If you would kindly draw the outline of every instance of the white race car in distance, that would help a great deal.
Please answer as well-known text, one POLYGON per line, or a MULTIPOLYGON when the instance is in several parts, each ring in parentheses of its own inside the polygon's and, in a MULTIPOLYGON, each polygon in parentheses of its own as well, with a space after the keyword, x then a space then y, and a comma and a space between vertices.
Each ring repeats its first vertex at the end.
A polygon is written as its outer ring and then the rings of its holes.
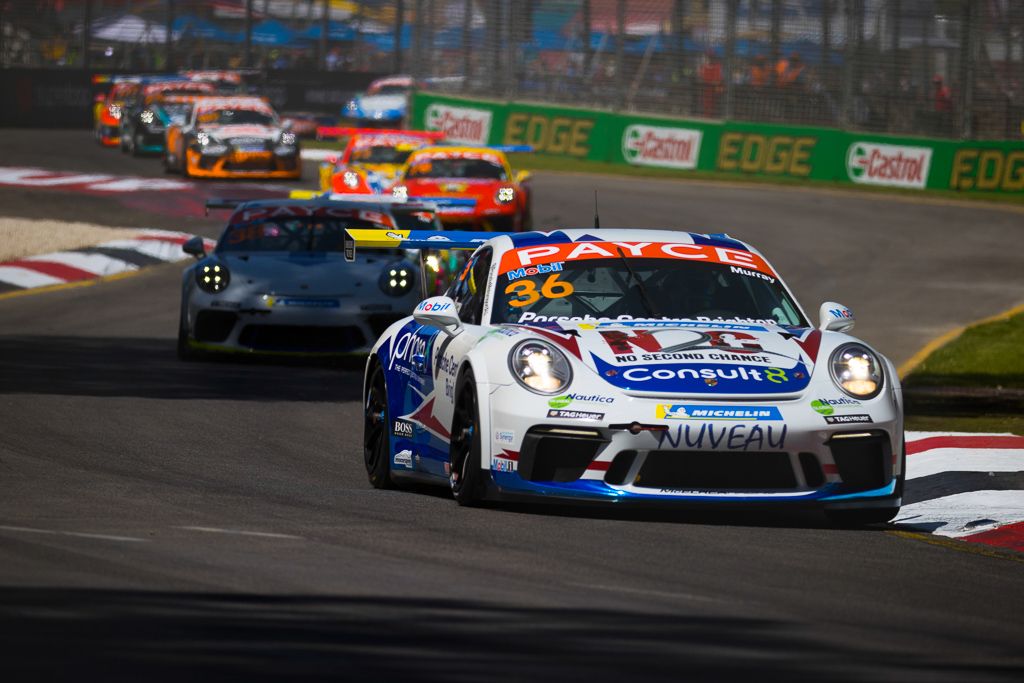
POLYGON ((370 482, 378 488, 413 480, 449 485, 458 502, 527 497, 550 500, 625 503, 818 506, 839 523, 886 522, 901 505, 905 455, 901 388, 893 364, 866 343, 846 334, 855 323, 850 309, 830 301, 820 307, 820 324, 815 328, 774 269, 755 248, 726 236, 664 231, 595 229, 518 233, 401 232, 349 231, 348 255, 366 247, 476 249, 446 295, 427 299, 382 334, 368 358, 364 386, 364 455, 370 482))

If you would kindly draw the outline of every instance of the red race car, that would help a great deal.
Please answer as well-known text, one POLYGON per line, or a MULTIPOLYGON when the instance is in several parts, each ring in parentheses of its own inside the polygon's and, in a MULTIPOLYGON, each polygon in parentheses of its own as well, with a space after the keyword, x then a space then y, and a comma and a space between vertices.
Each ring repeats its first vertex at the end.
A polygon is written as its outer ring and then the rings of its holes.
POLYGON ((437 207, 439 216, 446 228, 477 229, 507 232, 529 230, 532 224, 532 205, 528 171, 513 172, 506 156, 505 151, 533 151, 528 147, 495 147, 440 146, 427 148, 411 153, 391 192, 396 197, 433 204, 437 207))

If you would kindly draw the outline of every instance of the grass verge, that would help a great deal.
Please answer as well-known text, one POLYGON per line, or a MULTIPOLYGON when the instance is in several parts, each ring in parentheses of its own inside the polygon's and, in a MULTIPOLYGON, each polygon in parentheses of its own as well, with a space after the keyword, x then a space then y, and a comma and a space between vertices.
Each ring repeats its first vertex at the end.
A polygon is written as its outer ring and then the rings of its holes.
POLYGON ((905 378, 906 387, 986 387, 1024 390, 1024 312, 1011 317, 970 327, 955 339, 933 352, 905 378))
POLYGON ((1024 435, 1024 312, 969 327, 959 336, 933 352, 904 379, 907 419, 907 429, 928 431, 1009 432, 1024 435))
MULTIPOLYGON (((684 171, 647 167, 629 166, 604 162, 574 159, 560 156, 531 153, 513 153, 508 155, 512 168, 536 171, 545 171, 585 173, 631 177, 643 177, 684 180, 698 180, 728 183, 747 183, 764 185, 827 189, 853 193, 865 193, 986 202, 1024 206, 1024 194, 1016 193, 973 192, 969 193, 943 190, 918 190, 869 186, 852 186, 848 183, 803 180, 794 178, 701 171, 684 171)), ((303 146, 310 149, 341 150, 340 144, 335 141, 324 140, 320 141, 304 141, 303 146)))

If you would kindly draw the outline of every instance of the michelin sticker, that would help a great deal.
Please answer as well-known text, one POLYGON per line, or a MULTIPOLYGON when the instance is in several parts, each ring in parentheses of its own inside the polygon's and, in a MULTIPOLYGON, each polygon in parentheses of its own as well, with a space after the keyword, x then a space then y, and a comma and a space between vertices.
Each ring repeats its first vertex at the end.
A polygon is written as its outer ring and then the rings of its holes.
POLYGON ((776 406, 758 407, 736 406, 721 407, 680 404, 659 404, 656 409, 656 417, 663 419, 698 420, 774 421, 782 420, 781 412, 776 406))

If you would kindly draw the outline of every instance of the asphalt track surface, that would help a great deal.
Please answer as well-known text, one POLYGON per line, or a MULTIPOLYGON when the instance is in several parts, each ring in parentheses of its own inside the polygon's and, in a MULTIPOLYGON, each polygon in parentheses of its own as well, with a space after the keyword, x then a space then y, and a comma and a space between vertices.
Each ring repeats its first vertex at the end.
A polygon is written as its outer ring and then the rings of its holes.
MULTIPOLYGON (((361 458, 360 374, 345 368, 241 362, 181 364, 173 357, 181 264, 85 288, 0 300, 0 672, 2 680, 369 680, 432 681, 785 679, 790 680, 1020 680, 1024 672, 1024 566, 1020 561, 949 549, 875 530, 831 530, 816 515, 653 513, 519 506, 461 509, 440 489, 378 492, 367 485, 361 458)), ((899 363, 932 333, 999 310, 1021 298, 1022 214, 982 208, 911 203, 870 196, 538 174, 536 210, 539 225, 586 225, 592 213, 592 189, 600 189, 602 224, 722 229, 758 244, 807 303, 832 297, 855 308, 859 331, 899 363)), ((166 198, 146 202, 0 187, 0 214, 189 230, 215 236, 218 221, 177 214, 166 198)), ((134 160, 94 146, 85 131, 2 131, 3 165, 162 176, 156 160, 134 160)))

